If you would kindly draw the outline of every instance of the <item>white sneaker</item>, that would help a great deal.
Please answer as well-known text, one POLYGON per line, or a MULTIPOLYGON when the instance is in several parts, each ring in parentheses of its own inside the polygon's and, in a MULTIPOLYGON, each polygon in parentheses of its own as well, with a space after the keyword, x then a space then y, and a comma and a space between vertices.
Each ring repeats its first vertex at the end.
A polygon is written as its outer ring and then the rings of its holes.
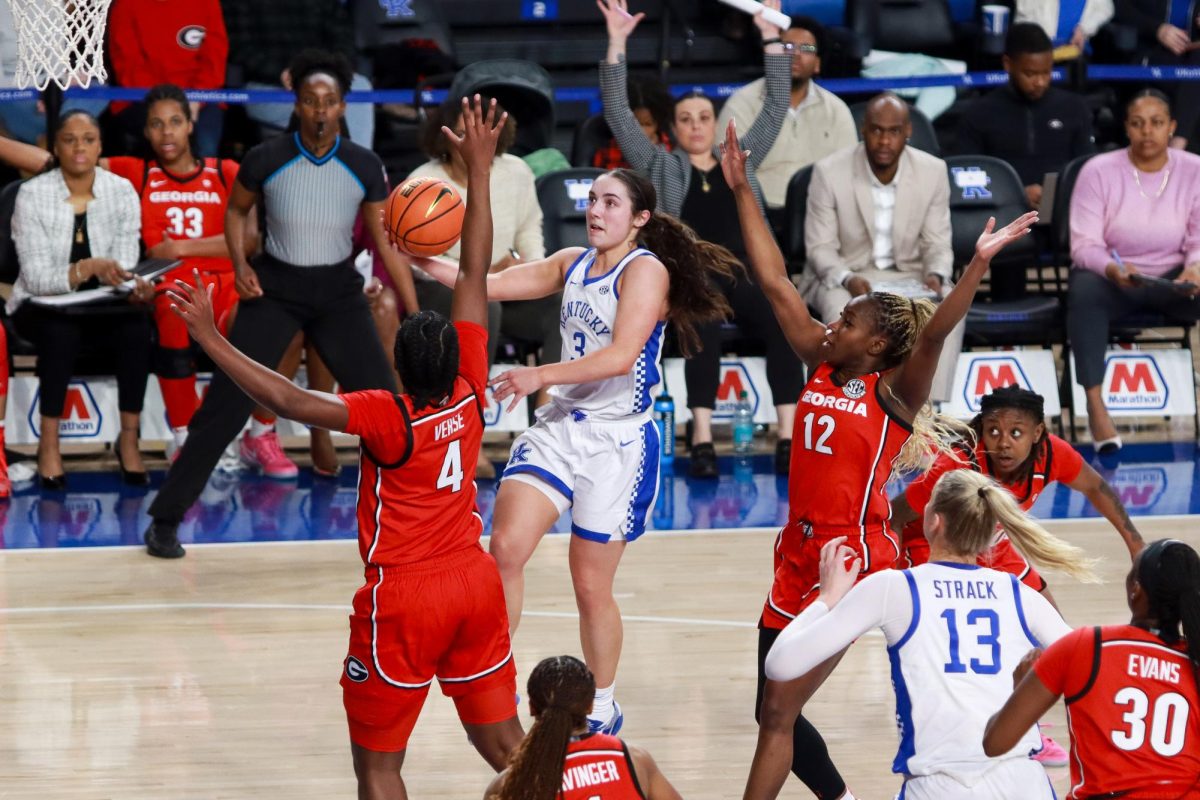
POLYGON ((236 437, 226 447, 216 467, 217 471, 227 474, 235 474, 239 473, 245 468, 240 456, 240 450, 239 441, 236 437))

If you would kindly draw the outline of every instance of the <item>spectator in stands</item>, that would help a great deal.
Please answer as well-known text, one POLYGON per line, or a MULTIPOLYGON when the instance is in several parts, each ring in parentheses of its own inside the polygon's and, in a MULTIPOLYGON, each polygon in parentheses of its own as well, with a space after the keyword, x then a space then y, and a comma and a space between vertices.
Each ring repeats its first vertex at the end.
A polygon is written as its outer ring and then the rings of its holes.
MULTIPOLYGON (((131 279, 139 253, 140 207, 137 194, 127 181, 97 167, 101 149, 99 123, 88 113, 71 108, 61 116, 54 143, 55 167, 23 184, 18 193, 13 219, 13 234, 20 270, 7 308, 20 335, 34 343, 37 353, 37 374, 40 384, 40 435, 37 456, 37 467, 42 489, 64 490, 66 482, 59 445, 59 425, 75 360, 82 342, 103 342, 115 356, 120 427, 115 450, 125 482, 135 485, 149 485, 138 448, 139 424, 151 359, 151 323, 149 313, 66 313, 31 302, 31 298, 65 294, 102 285, 115 285, 131 279)), ((146 303, 153 299, 153 287, 139 279, 129 300, 146 303)), ((126 304, 128 300, 114 298, 108 305, 126 304)))
POLYGON ((1114 16, 1113 0, 1077 0, 1071 3, 1063 3, 1058 0, 1016 0, 1014 22, 1027 22, 1039 25, 1052 40, 1055 46, 1071 45, 1082 50, 1090 39, 1114 16))
MULTIPOLYGON (((735 196, 723 178, 716 149, 716 111, 711 98, 693 93, 678 98, 674 107, 673 132, 679 148, 671 152, 648 141, 626 101, 625 42, 644 15, 627 13, 624 0, 611 0, 603 8, 609 36, 606 60, 600 64, 600 82, 605 118, 631 165, 650 176, 657 192, 659 209, 682 218, 702 238, 725 247, 744 262, 747 253, 737 219, 735 196)), ((766 343, 768 380, 779 420, 775 465, 777 473, 786 474, 789 465, 794 402, 803 384, 803 366, 789 346, 763 294, 744 275, 722 286, 739 325, 766 343)), ((693 477, 716 478, 718 473, 710 426, 719 383, 722 323, 697 325, 702 347, 685 363, 688 403, 693 419, 690 473, 693 477)), ((792 60, 775 27, 760 16, 754 18, 763 36, 767 99, 760 114, 740 141, 750 153, 747 165, 750 184, 760 207, 765 209, 762 192, 754 172, 771 149, 787 112, 792 60)), ((766 0, 769 7, 778 8, 778 0, 766 0)))
MULTIPOLYGON (((778 138, 756 171, 768 209, 774 210, 777 218, 785 203, 787 184, 798 170, 858 141, 852 114, 847 105, 837 96, 815 84, 812 79, 821 72, 821 57, 826 41, 824 27, 811 17, 795 16, 789 29, 780 35, 785 47, 792 51, 791 92, 788 113, 778 138)), ((763 108, 767 90, 765 78, 761 78, 742 87, 729 97, 721 111, 717 125, 718 131, 724 131, 730 119, 735 119, 739 130, 748 130, 763 108)))
MULTIPOLYGON (((356 56, 352 21, 345 3, 338 0, 224 0, 223 4, 230 45, 229 63, 237 66, 246 89, 291 90, 295 88, 288 70, 289 61, 299 52, 310 47, 342 54, 353 66, 356 56)), ((348 104, 345 116, 351 139, 358 144, 371 149, 374 136, 374 109, 371 103, 348 104)), ((287 103, 247 104, 247 114, 267 131, 282 131, 287 127, 293 106, 287 103)), ((366 76, 354 72, 349 91, 368 91, 373 87, 366 76)))
MULTIPOLYGON (((192 0, 184 4, 167 0, 113 0, 108 23, 108 56, 113 68, 115 82, 123 86, 148 87, 169 83, 187 89, 217 89, 225 85, 228 44, 222 11, 218 0, 192 0)), ((223 113, 220 104, 192 102, 190 111, 199 156, 216 156, 221 136, 223 113)), ((139 142, 146 122, 146 106, 142 104, 113 103, 112 109, 134 140, 139 142)))
POLYGON ((1200 156, 1169 148, 1168 144, 1176 129, 1167 97, 1155 89, 1141 90, 1127 106, 1125 126, 1130 147, 1093 157, 1082 168, 1071 198, 1070 223, 1072 262, 1068 294, 1068 332, 1075 359, 1077 381, 1086 392, 1089 428, 1100 454, 1117 452, 1122 443, 1103 401, 1102 382, 1105 370, 1105 355, 1111 323, 1141 310, 1185 320, 1200 320, 1200 303, 1195 300, 1200 282, 1200 156), (1145 283, 1144 277, 1162 278, 1175 282, 1173 287, 1145 283))
MULTIPOLYGON (((1200 66, 1200 49, 1195 49, 1200 16, 1192 0, 1116 0, 1115 22, 1135 27, 1138 33, 1138 59, 1143 64, 1193 67, 1200 66)), ((1186 80, 1166 84, 1177 113, 1177 128, 1171 142, 1171 147, 1184 148, 1190 146, 1196 151, 1197 126, 1200 122, 1200 82, 1186 80)))
MULTIPOLYGON (((906 145, 912 131, 908 105, 893 93, 883 93, 869 101, 862 128, 862 142, 819 161, 815 166, 807 202, 805 236, 807 263, 801 291, 824 321, 833 322, 850 299, 876 290, 918 295, 923 289, 941 296, 949 287, 953 264, 947 169, 944 160, 906 145)), ((930 396, 933 401, 947 401, 964 328, 961 322, 946 342, 930 396)))
MULTIPOLYGON (((659 145, 669 152, 672 148, 669 132, 674 100, 666 86, 653 75, 629 75, 628 80, 628 96, 629 106, 647 138, 654 145, 659 145)), ((593 156, 592 166, 606 170, 631 167, 625 158, 615 137, 611 137, 606 146, 598 150, 593 156)))
POLYGON ((1003 65, 1009 76, 1009 83, 993 90, 969 106, 961 118, 955 146, 959 153, 988 155, 1003 159, 1013 166, 1022 181, 1030 207, 1037 209, 1041 203, 1043 177, 1049 173, 1057 173, 1074 158, 1095 151, 1090 111, 1082 97, 1050 85, 1053 63, 1052 44, 1045 32, 1034 23, 1021 22, 1012 24, 1007 35, 1003 65))

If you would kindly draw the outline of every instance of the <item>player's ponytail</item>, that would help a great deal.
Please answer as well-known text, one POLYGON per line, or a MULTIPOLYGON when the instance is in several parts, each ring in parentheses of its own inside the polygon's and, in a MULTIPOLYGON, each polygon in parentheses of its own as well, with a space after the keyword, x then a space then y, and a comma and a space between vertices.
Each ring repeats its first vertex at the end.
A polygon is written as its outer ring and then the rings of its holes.
POLYGON ((416 410, 442 402, 451 393, 459 368, 459 344, 457 331, 449 320, 439 313, 426 310, 407 317, 397 333, 394 348, 394 363, 402 383, 416 410))
POLYGON ((1004 530, 1019 552, 1039 567, 1052 568, 1066 573, 1083 582, 1099 582, 1092 568, 1095 561, 1086 557, 1084 551, 1052 535, 1020 509, 1012 495, 990 478, 972 470, 952 470, 941 477, 935 486, 926 513, 941 514, 945 524, 944 543, 955 555, 977 557, 991 548, 998 527, 1004 530))
POLYGON ((1187 644, 1189 658, 1200 674, 1200 555, 1186 543, 1172 539, 1157 540, 1147 546, 1140 556, 1136 578, 1149 599, 1149 615, 1157 620, 1161 638, 1170 645, 1180 639, 1180 627, 1187 644))
POLYGON ((538 664, 531 673, 527 685, 530 708, 535 720, 530 730, 511 758, 510 765, 498 790, 490 796, 490 800, 554 800, 562 787, 564 763, 570 738, 575 731, 586 726, 587 714, 591 710, 595 689, 594 678, 584 663, 570 656, 546 658, 538 664))
POLYGON ((674 326, 682 354, 688 357, 699 348, 700 342, 697 328, 699 324, 730 318, 732 310, 717 280, 731 281, 744 273, 744 267, 727 248, 703 240, 689 227, 675 217, 656 211, 656 190, 648 179, 636 172, 623 168, 609 171, 606 176, 615 178, 625 185, 630 198, 633 214, 650 211, 650 220, 639 230, 638 243, 651 251, 666 267, 670 280, 668 295, 668 319, 674 326))

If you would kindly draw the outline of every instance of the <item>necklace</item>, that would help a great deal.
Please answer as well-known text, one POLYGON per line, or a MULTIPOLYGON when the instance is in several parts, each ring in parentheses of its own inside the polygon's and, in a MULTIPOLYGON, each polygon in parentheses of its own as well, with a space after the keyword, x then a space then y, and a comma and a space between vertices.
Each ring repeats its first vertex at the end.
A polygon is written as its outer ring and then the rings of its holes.
POLYGON ((1140 170, 1134 166, 1133 172, 1139 193, 1144 199, 1156 199, 1162 195, 1169 181, 1171 171, 1169 167, 1164 170, 1164 174, 1160 184, 1152 198, 1144 193, 1140 180, 1140 170))
POLYGON ((707 178, 707 173, 698 169, 699 174, 701 179, 701 188, 704 193, 709 193, 711 188, 707 178))
POLYGON ((76 217, 74 236, 74 240, 76 244, 84 244, 83 216, 76 217))

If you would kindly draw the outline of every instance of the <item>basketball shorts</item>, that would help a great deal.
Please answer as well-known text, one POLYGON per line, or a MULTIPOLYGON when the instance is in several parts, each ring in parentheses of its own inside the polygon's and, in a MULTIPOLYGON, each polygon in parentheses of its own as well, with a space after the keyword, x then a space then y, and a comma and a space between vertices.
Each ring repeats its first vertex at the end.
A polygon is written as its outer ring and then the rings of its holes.
POLYGON ((900 556, 898 537, 884 523, 865 527, 815 529, 805 523, 789 522, 777 536, 774 553, 774 579, 760 618, 760 627, 781 629, 818 598, 820 587, 819 573, 821 548, 829 541, 839 536, 847 536, 846 545, 855 549, 863 560, 859 579, 876 572, 894 567, 900 556))
POLYGON ((367 568, 367 582, 355 595, 350 625, 349 651, 343 665, 341 683, 352 742, 373 751, 396 752, 404 749, 435 676, 443 693, 454 700, 460 719, 467 724, 489 724, 503 721, 515 716, 516 673, 510 644, 507 613, 499 574, 493 558, 476 545, 424 563, 367 568))
MULTIPOLYGON (((190 267, 179 267, 168 272, 155 288, 154 317, 158 333, 158 345, 163 348, 176 349, 186 349, 191 345, 185 322, 171 308, 173 302, 168 295, 168 291, 180 291, 174 282, 178 279, 195 286, 195 277, 190 267)), ((203 286, 213 286, 211 301, 218 330, 227 335, 230 313, 238 301, 234 273, 230 271, 215 272, 201 272, 200 277, 203 286)))
MULTIPOLYGON (((1001 534, 995 545, 976 560, 979 565, 1015 575, 1022 582, 1039 593, 1046 589, 1048 583, 1012 544, 1007 535, 1001 534)), ((922 537, 904 539, 905 560, 906 566, 911 567, 929 562, 929 543, 922 537)))
POLYGON ((531 485, 543 492, 561 513, 570 507, 572 515, 572 533, 585 539, 602 543, 613 541, 633 541, 645 532, 658 490, 659 480, 659 434, 654 422, 600 422, 577 418, 552 404, 539 409, 537 422, 514 441, 502 480, 514 480, 531 485))
POLYGON ((969 786, 946 774, 907 777, 896 800, 1055 800, 1056 796, 1050 783, 1044 767, 1039 763, 1027 758, 1008 758, 1000 762, 978 779, 974 785, 969 786))

